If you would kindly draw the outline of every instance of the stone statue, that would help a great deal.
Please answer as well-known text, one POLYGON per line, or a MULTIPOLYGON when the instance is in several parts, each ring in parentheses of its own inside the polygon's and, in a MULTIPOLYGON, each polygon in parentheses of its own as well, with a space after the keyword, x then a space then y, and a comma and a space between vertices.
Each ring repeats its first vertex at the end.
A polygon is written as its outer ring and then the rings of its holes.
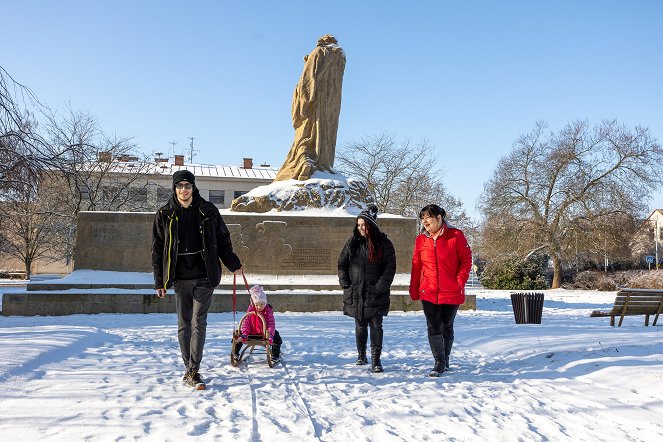
POLYGON ((272 211, 290 212, 324 208, 344 211, 355 215, 376 202, 365 182, 344 176, 333 171, 336 141, 340 110, 342 82, 346 59, 343 51, 337 44, 337 40, 331 35, 325 35, 318 40, 317 46, 305 59, 304 70, 294 92, 292 107, 292 119, 295 130, 295 138, 287 157, 273 184, 258 187, 232 201, 231 211, 240 212, 263 213, 272 211), (313 177, 314 171, 325 171, 331 173, 313 177))
POLYGON ((342 82, 346 60, 345 55, 334 36, 328 34, 320 38, 315 49, 304 58, 305 63, 303 72, 294 92, 291 111, 295 137, 293 143, 285 161, 274 181, 281 181, 291 179, 302 181, 308 180, 315 170, 333 172, 335 149, 341 101, 342 82))

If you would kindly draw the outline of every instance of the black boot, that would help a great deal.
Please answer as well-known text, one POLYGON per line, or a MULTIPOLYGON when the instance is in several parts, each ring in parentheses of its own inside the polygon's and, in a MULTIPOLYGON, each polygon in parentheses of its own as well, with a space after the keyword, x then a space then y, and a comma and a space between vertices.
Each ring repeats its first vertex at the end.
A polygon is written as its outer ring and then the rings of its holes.
POLYGON ((366 353, 366 349, 365 345, 362 349, 358 347, 358 355, 357 359, 355 363, 357 365, 366 365, 368 361, 367 360, 366 353))
POLYGON ((232 346, 232 351, 233 363, 234 363, 238 362, 240 358, 240 354, 242 346, 242 342, 234 342, 232 346))
POLYGON ((448 338, 444 340, 445 354, 445 369, 449 371, 449 358, 452 347, 454 342, 454 338, 448 338))
POLYGON ((356 345, 358 353, 357 359, 355 363, 357 365, 366 365, 367 363, 366 351, 368 338, 368 334, 367 327, 361 327, 356 320, 355 338, 356 336, 356 345))
POLYGON ((381 354, 381 348, 379 347, 371 347, 372 364, 372 372, 375 373, 381 373, 383 372, 383 368, 381 364, 380 358, 381 354))
POLYGON ((433 368, 429 373, 429 376, 433 377, 437 377, 445 371, 445 354, 444 349, 445 347, 444 338, 441 334, 428 337, 431 350, 435 359, 435 364, 433 368))
POLYGON ((273 344, 271 348, 273 362, 279 362, 280 358, 281 349, 281 345, 279 344, 273 344))

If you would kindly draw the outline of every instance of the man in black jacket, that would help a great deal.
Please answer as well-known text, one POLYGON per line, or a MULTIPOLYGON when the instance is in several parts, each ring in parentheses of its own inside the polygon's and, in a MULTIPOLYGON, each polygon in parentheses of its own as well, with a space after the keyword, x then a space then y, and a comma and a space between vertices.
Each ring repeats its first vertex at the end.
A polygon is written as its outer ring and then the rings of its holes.
POLYGON ((182 358, 186 369, 183 381, 198 390, 206 389, 199 373, 206 333, 207 315, 212 299, 213 290, 219 284, 221 276, 221 268, 219 260, 232 272, 238 272, 242 266, 239 258, 233 251, 229 232, 217 208, 202 198, 196 188, 194 175, 189 170, 181 170, 173 174, 173 194, 168 203, 159 209, 155 216, 153 227, 152 262, 157 297, 164 298, 168 289, 174 287, 178 320, 178 337, 182 358))

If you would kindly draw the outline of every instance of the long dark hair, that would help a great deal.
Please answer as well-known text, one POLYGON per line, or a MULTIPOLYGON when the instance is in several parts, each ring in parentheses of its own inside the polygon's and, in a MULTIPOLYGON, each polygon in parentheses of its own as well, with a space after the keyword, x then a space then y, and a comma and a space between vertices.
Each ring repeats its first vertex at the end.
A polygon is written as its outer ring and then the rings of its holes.
MULTIPOLYGON (((378 227, 374 227, 371 223, 365 222, 367 237, 364 239, 367 241, 368 251, 368 258, 369 262, 374 262, 381 258, 382 254, 382 235, 378 227)), ((357 251, 364 238, 359 232, 357 226, 355 225, 353 233, 353 238, 352 247, 353 253, 357 251)))

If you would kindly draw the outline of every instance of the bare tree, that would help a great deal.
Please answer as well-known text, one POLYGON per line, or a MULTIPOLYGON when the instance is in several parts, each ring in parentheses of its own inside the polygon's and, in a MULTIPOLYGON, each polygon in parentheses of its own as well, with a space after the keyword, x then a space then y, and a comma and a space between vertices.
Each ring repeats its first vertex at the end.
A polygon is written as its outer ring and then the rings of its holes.
MULTIPOLYGON (((40 198, 36 183, 25 180, 22 184, 15 183, 10 191, 5 193, 1 206, 0 215, 0 222, 3 227, 1 249, 4 254, 18 259, 23 262, 25 271, 28 279, 32 273, 32 265, 37 259, 48 262, 58 260, 58 218, 52 216, 52 209, 48 207, 49 200, 40 198)), ((32 170, 28 173, 32 176, 32 170)))
POLYGON ((351 177, 355 177, 365 181, 369 189, 374 196, 380 211, 404 216, 417 217, 421 208, 428 204, 435 203, 445 208, 452 220, 462 228, 469 226, 470 221, 462 206, 461 202, 448 193, 442 182, 443 172, 437 168, 437 159, 433 154, 433 148, 425 141, 415 146, 406 141, 399 145, 392 136, 382 135, 362 138, 358 141, 342 146, 337 153, 335 165, 339 171, 351 177))
POLYGON ((49 198, 56 202, 57 210, 56 216, 62 218, 60 234, 63 246, 63 257, 68 260, 73 257, 76 226, 78 213, 82 211, 136 211, 151 210, 153 205, 148 200, 149 174, 154 171, 154 164, 139 156, 137 147, 129 138, 106 135, 96 118, 84 111, 76 111, 68 108, 65 116, 53 114, 49 115, 48 138, 53 150, 59 153, 57 167, 50 177, 49 198))
POLYGON ((75 111, 68 107, 65 116, 52 112, 42 105, 30 89, 16 81, 0 66, 0 203, 3 207, 0 224, 3 234, 0 240, 1 251, 25 261, 28 274, 32 262, 38 258, 46 259, 57 256, 68 261, 73 255, 77 216, 80 211, 93 210, 151 210, 155 204, 148 201, 149 173, 154 171, 154 164, 137 157, 137 148, 129 138, 106 135, 96 118, 85 112, 75 111), (36 118, 37 113, 47 122, 40 127, 36 118))
POLYGON ((481 205, 488 224, 494 224, 482 232, 482 253, 515 252, 525 257, 540 251, 549 254, 553 265, 553 289, 561 285, 562 262, 570 260, 577 240, 581 241, 581 250, 607 255, 610 241, 614 252, 615 233, 628 231, 626 220, 636 219, 646 208, 644 203, 655 188, 663 182, 663 150, 646 128, 638 127, 631 130, 613 121, 606 121, 591 128, 587 122, 579 121, 568 125, 557 133, 545 134, 546 126, 543 122, 537 123, 533 131, 515 140, 513 152, 500 160, 492 178, 485 185, 481 205), (508 224, 498 223, 497 220, 509 220, 508 224))
POLYGON ((30 89, 14 80, 5 69, 0 66, 0 189, 5 189, 20 181, 16 181, 14 171, 20 170, 21 179, 34 179, 43 171, 55 162, 56 157, 50 150, 37 130, 37 123, 33 112, 42 112, 44 108, 30 89))
POLYGON ((51 250, 48 233, 52 226, 48 219, 38 207, 37 184, 46 171, 54 164, 55 157, 37 130, 38 125, 33 112, 41 112, 44 108, 30 89, 14 80, 4 68, 0 67, 0 229, 1 233, 0 250, 4 255, 20 259, 24 264, 26 274, 30 276, 32 264, 35 259, 46 257, 51 250))

